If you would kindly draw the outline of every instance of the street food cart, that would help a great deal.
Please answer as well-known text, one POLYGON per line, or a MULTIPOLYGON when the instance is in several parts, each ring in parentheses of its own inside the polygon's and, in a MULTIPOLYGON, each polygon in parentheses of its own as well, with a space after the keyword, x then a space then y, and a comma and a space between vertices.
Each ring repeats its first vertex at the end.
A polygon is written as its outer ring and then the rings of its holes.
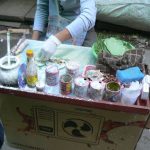
MULTIPOLYGON (((19 148, 29 150, 33 149, 40 150, 64 150, 69 149, 74 150, 78 149, 83 150, 127 150, 131 150, 135 149, 137 143, 147 123, 150 112, 150 106, 149 101, 143 102, 142 100, 138 99, 135 105, 126 105, 119 102, 112 102, 103 100, 99 101, 94 101, 88 98, 79 98, 72 95, 62 95, 56 90, 52 90, 52 92, 39 92, 34 89, 23 90, 17 87, 6 86, 0 85, 0 112, 2 121, 4 125, 7 140, 9 145, 19 148)), ((95 60, 89 47, 71 46, 62 44, 58 49, 55 56, 61 57, 65 59, 71 59, 80 62, 82 66, 89 64, 94 64, 95 60)), ((26 49, 32 49, 36 51, 41 46, 42 42, 32 41, 32 39, 26 49)), ((21 56, 19 56, 23 62, 26 60, 21 56)), ((49 88, 53 87, 46 87, 49 88)))

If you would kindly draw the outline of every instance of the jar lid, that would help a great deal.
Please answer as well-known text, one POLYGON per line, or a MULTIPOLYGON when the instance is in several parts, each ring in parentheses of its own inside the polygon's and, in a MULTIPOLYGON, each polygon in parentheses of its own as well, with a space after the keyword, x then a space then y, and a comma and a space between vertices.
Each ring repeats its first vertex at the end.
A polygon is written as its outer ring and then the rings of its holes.
POLYGON ((33 50, 30 50, 30 49, 26 51, 26 55, 29 57, 33 57, 33 50))

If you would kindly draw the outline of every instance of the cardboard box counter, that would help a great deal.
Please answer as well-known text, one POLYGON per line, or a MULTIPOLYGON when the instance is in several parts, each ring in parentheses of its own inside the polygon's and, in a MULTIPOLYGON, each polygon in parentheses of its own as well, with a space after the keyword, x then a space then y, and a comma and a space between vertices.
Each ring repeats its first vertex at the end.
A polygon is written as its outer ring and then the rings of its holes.
MULTIPOLYGON (((25 91, 15 88, 0 86, 0 116, 4 125, 7 141, 11 146, 25 150, 99 150, 133 150, 135 147, 147 122, 150 112, 150 106, 141 106, 140 102, 135 105, 129 106, 118 103, 113 103, 106 101, 95 102, 91 100, 75 98, 76 97, 70 97, 54 94, 56 95, 30 91, 25 91)), ((57 51, 55 56, 73 60, 74 59, 80 63, 81 61, 83 66, 89 64, 94 64, 95 60, 92 54, 91 48, 65 45, 61 45, 57 51)), ((37 53, 43 43, 31 40, 28 47, 25 49, 34 49, 37 53)), ((25 51, 19 57, 26 62, 25 51)))
POLYGON ((56 96, 48 94, 44 94, 39 92, 23 91, 9 88, 5 87, 0 87, 0 106, 2 122, 3 122, 8 142, 11 146, 23 149, 24 150, 64 150, 68 149, 75 150, 94 150, 109 150, 107 149, 116 150, 133 150, 137 143, 145 126, 150 113, 149 107, 142 106, 136 105, 130 106, 124 105, 117 103, 113 103, 106 101, 95 102, 84 99, 73 98, 64 96, 56 96))

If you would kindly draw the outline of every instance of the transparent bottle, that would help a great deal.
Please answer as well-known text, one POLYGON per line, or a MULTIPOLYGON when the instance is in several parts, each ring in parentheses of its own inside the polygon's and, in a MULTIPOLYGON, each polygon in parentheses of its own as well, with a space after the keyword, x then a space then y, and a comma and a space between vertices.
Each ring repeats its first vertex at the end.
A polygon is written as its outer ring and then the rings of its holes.
POLYGON ((27 61, 26 75, 26 79, 27 85, 31 87, 35 87, 38 80, 37 73, 37 67, 35 63, 34 58, 33 50, 28 50, 26 51, 27 61))

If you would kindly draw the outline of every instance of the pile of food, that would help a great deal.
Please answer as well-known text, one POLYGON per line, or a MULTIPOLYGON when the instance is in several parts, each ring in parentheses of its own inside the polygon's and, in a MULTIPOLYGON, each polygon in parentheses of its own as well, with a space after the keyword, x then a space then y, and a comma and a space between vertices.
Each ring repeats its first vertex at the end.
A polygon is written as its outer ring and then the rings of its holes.
POLYGON ((92 49, 95 56, 96 57, 102 50, 106 50, 111 52, 115 55, 120 55, 120 53, 122 54, 127 50, 133 49, 136 48, 142 48, 149 49, 150 47, 150 39, 146 36, 144 37, 140 35, 136 34, 124 34, 112 32, 109 32, 103 31, 98 34, 97 40, 93 45, 92 49), (114 52, 115 47, 116 48, 120 50, 121 48, 121 50, 119 53, 117 49, 116 51, 118 52, 117 54, 114 52))

